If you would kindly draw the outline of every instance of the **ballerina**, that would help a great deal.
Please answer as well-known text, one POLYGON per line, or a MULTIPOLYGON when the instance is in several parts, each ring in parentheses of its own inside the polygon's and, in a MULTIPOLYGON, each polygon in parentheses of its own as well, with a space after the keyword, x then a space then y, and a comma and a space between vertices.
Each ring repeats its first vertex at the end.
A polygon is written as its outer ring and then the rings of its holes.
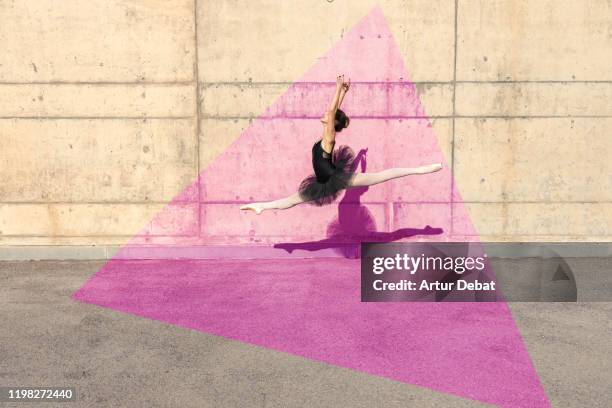
POLYGON ((312 146, 312 164, 314 173, 304 179, 300 184, 297 192, 287 197, 273 201, 249 203, 240 207, 241 210, 250 210, 260 215, 264 210, 275 209, 282 210, 291 208, 302 203, 307 203, 318 206, 329 204, 335 200, 342 191, 348 188, 370 186, 398 178, 416 174, 425 174, 439 171, 442 167, 441 162, 414 168, 392 168, 372 173, 356 173, 353 164, 355 157, 353 150, 349 146, 343 145, 334 150, 336 134, 349 126, 350 119, 340 108, 344 97, 350 88, 350 81, 344 82, 344 74, 337 77, 335 94, 327 111, 320 120, 324 128, 322 137, 312 146))

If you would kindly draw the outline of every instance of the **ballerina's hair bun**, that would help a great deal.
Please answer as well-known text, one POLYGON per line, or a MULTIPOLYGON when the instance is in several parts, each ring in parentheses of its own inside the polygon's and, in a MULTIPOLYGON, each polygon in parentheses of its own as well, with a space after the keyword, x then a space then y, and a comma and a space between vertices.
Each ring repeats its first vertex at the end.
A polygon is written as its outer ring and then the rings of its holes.
POLYGON ((335 116, 334 123, 334 127, 336 132, 339 132, 343 130, 341 129, 347 128, 349 125, 350 121, 349 117, 345 114, 345 112, 340 109, 337 109, 335 116))

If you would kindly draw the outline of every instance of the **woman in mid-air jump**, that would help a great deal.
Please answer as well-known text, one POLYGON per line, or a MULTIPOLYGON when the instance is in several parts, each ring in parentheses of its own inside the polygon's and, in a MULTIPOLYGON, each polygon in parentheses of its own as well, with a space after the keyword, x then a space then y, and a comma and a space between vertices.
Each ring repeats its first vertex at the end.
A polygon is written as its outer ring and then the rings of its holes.
POLYGON ((344 74, 337 77, 335 95, 327 111, 321 119, 324 127, 322 138, 312 146, 312 162, 314 173, 303 180, 300 185, 297 192, 288 197, 268 202, 257 202, 244 205, 239 208, 243 210, 251 210, 259 214, 264 210, 273 209, 287 209, 304 202, 315 205, 320 206, 333 202, 342 190, 353 187, 361 187, 375 185, 389 180, 414 174, 425 174, 440 170, 443 166, 439 163, 413 168, 393 168, 374 173, 354 173, 353 161, 355 156, 351 148, 343 145, 334 150, 336 133, 347 127, 350 121, 346 114, 339 108, 350 86, 350 82, 344 82, 344 74))

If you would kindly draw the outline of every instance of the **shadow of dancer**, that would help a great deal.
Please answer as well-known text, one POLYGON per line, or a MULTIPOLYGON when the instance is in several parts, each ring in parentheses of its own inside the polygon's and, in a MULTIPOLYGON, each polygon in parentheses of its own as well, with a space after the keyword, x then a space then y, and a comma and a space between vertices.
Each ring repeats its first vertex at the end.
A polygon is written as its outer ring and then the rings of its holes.
MULTIPOLYGON (((295 250, 302 250, 312 252, 332 248, 347 258, 359 258, 360 242, 391 242, 419 235, 438 235, 443 233, 443 229, 430 227, 429 224, 423 228, 403 228, 390 232, 378 232, 374 218, 368 208, 361 203, 361 196, 370 188, 366 186, 347 189, 338 206, 338 216, 327 228, 327 238, 316 241, 292 243, 276 243, 273 248, 279 248, 291 253, 295 250)), ((367 165, 366 157, 367 149, 361 149, 353 161, 354 171, 360 165, 361 172, 365 173, 367 165)))

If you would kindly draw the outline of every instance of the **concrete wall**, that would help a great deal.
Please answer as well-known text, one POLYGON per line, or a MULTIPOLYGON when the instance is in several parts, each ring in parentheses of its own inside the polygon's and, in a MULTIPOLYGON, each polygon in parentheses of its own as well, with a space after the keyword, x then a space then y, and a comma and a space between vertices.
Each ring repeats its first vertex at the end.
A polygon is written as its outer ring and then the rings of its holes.
MULTIPOLYGON (((66 0, 0 1, 0 246, 121 245, 191 181, 261 113, 375 5, 376 1, 320 0, 278 1, 180 0, 66 0)), ((458 188, 483 239, 499 240, 612 241, 612 21, 612 3, 604 0, 404 0, 387 0, 380 3, 440 141, 451 141, 448 155, 458 188)))

